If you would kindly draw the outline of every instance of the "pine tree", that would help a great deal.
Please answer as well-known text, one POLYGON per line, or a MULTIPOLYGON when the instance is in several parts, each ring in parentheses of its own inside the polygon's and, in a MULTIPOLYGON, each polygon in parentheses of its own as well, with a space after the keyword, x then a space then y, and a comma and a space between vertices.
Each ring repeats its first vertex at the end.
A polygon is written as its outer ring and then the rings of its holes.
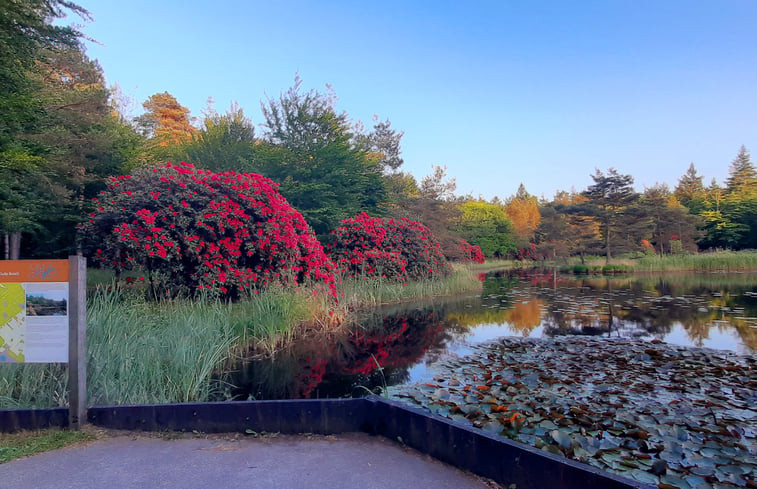
POLYGON ((686 173, 679 179, 678 184, 674 190, 674 194, 680 203, 686 205, 693 200, 705 198, 705 189, 703 183, 703 177, 698 174, 693 162, 692 161, 686 173))
POLYGON ((584 194, 589 200, 583 207, 592 215, 596 216, 601 224, 605 250, 606 261, 609 262, 612 256, 612 249, 618 239, 616 237, 623 238, 627 233, 622 233, 624 212, 638 200, 638 195, 633 188, 633 177, 629 175, 621 175, 614 168, 610 168, 606 176, 598 168, 592 178, 595 183, 587 188, 584 194))
POLYGON ((742 145, 736 157, 731 163, 729 170, 729 176, 726 182, 727 192, 732 193, 736 192, 743 193, 754 193, 757 189, 757 171, 750 158, 750 154, 746 147, 742 145))

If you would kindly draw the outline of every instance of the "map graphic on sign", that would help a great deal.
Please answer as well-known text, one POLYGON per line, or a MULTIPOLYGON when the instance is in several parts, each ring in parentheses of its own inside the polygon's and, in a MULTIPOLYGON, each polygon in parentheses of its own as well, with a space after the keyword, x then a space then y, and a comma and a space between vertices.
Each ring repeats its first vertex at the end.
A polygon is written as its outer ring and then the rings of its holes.
POLYGON ((0 362, 11 362, 20 363, 24 362, 24 334, 26 330, 25 320, 26 314, 25 297, 26 293, 22 285, 17 283, 1 283, 0 288, 0 362))
POLYGON ((44 261, 19 260, 15 261, 0 261, 0 363, 35 363, 68 362, 68 337, 69 325, 68 312, 69 292, 67 260, 50 260, 44 261))

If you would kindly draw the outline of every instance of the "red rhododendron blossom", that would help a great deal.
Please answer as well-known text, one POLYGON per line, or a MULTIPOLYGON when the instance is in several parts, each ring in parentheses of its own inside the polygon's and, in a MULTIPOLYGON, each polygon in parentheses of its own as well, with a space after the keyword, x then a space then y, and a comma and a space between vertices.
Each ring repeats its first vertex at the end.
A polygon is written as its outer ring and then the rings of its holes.
POLYGON ((365 213, 361 213, 353 218, 342 221, 342 225, 331 233, 335 239, 328 245, 328 253, 336 265, 339 271, 349 277, 359 277, 388 278, 404 282, 407 278, 418 279, 450 275, 451 267, 442 254, 440 245, 426 226, 408 219, 392 219, 374 218, 365 213))
POLYGON ((336 297, 334 265, 325 254, 322 246, 300 213, 291 207, 278 191, 278 184, 258 174, 227 172, 217 174, 183 162, 177 165, 167 163, 162 167, 139 171, 133 175, 115 178, 98 201, 99 207, 80 228, 80 239, 94 261, 117 271, 136 268, 150 272, 150 285, 158 288, 161 295, 188 294, 198 290, 225 297, 237 298, 246 288, 253 291, 271 284, 298 284, 306 282, 326 285, 331 295, 336 297))
POLYGON ((485 262, 485 257, 482 251, 480 246, 476 245, 471 245, 468 241, 462 240, 460 244, 460 249, 461 247, 463 257, 463 261, 467 261, 481 264, 485 262))

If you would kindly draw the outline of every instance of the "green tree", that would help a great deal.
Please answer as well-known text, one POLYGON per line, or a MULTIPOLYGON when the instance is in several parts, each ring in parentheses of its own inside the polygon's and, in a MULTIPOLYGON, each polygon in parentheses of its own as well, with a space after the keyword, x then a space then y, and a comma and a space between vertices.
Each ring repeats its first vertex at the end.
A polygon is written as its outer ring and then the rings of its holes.
POLYGON ((201 129, 194 134, 192 140, 178 149, 179 158, 192 163, 199 168, 208 169, 217 172, 229 171, 248 172, 253 169, 254 150, 256 142, 254 125, 250 119, 245 116, 243 109, 233 103, 225 114, 209 113, 204 119, 201 129))
POLYGON ((692 213, 697 214, 703 210, 704 202, 706 198, 706 190, 703 184, 703 177, 699 175, 693 163, 691 163, 687 171, 679 180, 674 192, 675 196, 681 204, 687 207, 692 213))
POLYGON ((88 20, 88 12, 72 2, 51 0, 46 1, 21 0, 3 3, 0 12, 0 126, 0 229, 4 235, 5 257, 14 258, 24 255, 64 256, 74 250, 73 230, 87 206, 90 197, 103 187, 103 179, 120 166, 129 143, 129 131, 112 113, 100 68, 85 55, 78 42, 82 34, 74 28, 53 25, 53 20, 73 11, 88 20))
POLYGON ((261 105, 265 121, 263 142, 256 147, 254 166, 255 170, 281 184, 280 191, 287 200, 302 213, 318 235, 324 236, 338 225, 339 221, 364 211, 377 215, 386 198, 386 191, 380 164, 361 148, 355 145, 346 114, 336 112, 333 105, 334 97, 314 91, 302 92, 300 78, 296 76, 294 86, 282 93, 278 99, 267 98, 261 105))
POLYGON ((386 173, 397 171, 404 161, 401 157, 401 138, 405 135, 403 131, 397 131, 391 128, 391 123, 389 120, 379 121, 375 115, 373 129, 370 133, 364 134, 361 130, 361 125, 357 128, 354 139, 356 143, 362 147, 364 151, 368 152, 370 156, 374 157, 386 173))
POLYGON ((400 173, 393 173, 385 176, 391 187, 390 197, 392 205, 388 212, 394 217, 403 217, 422 223, 429 228, 440 243, 444 256, 449 260, 459 260, 464 258, 462 239, 457 230, 460 212, 455 199, 456 182, 454 178, 448 178, 446 174, 446 167, 432 166, 432 173, 422 178, 420 186, 416 185, 414 179, 410 180, 411 176, 400 173))
POLYGON ((645 190, 641 198, 640 205, 644 210, 644 214, 651 218, 650 241, 658 253, 663 254, 673 252, 671 241, 680 242, 682 250, 693 252, 697 251, 696 241, 701 237, 701 233, 697 229, 701 222, 699 218, 689 213, 688 209, 678 202, 665 184, 657 184, 645 190))
POLYGON ((48 200, 46 208, 37 216, 38 232, 30 235, 26 254, 33 256, 64 256, 75 251, 75 227, 91 209, 91 199, 104 189, 106 178, 121 173, 125 160, 132 155, 141 140, 113 109, 100 67, 79 48, 69 48, 50 52, 41 64, 38 97, 42 100, 45 117, 18 138, 42 158, 41 170, 47 177, 48 200))
POLYGON ((589 199, 583 206, 589 213, 597 218, 600 223, 604 242, 605 259, 609 262, 612 257, 612 250, 615 245, 627 242, 630 235, 626 227, 630 222, 623 217, 629 217, 626 213, 632 205, 636 203, 639 197, 633 188, 633 176, 619 174, 614 168, 610 168, 605 176, 598 168, 592 178, 595 183, 587 188, 583 194, 589 199))
POLYGON ((461 203, 459 207, 461 214, 459 228, 460 235, 473 245, 479 245, 486 257, 503 257, 516 251, 516 244, 512 224, 505 209, 501 204, 493 203, 482 200, 475 200, 471 199, 461 203))
POLYGON ((552 202, 540 207, 541 221, 536 232, 539 254, 546 259, 579 255, 583 264, 585 260, 585 255, 601 248, 601 236, 599 223, 594 217, 585 215, 585 210, 582 206, 588 199, 580 194, 562 192, 558 192, 552 202))
POLYGON ((729 167, 729 176, 726 182, 727 193, 757 194, 757 171, 751 160, 749 152, 746 147, 742 145, 737 155, 729 167))

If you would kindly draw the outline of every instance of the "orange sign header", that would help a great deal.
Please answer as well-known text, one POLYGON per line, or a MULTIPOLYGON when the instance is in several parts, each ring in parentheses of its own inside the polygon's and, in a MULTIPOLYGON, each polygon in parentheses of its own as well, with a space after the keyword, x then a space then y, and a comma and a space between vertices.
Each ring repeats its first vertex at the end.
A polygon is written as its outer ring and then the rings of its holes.
POLYGON ((64 259, 62 260, 0 260, 0 283, 41 282, 69 282, 69 261, 64 259))

